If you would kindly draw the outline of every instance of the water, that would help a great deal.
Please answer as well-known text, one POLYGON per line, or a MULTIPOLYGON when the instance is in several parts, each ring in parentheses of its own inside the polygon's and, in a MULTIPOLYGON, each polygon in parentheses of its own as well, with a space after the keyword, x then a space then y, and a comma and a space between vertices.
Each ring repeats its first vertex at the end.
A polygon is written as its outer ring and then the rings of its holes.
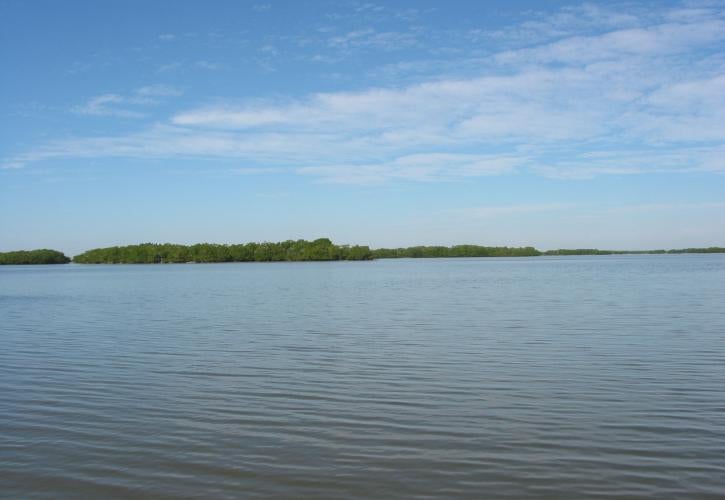
POLYGON ((410 260, 335 263, 210 264, 204 265, 3 267, 0 276, 0 496, 10 498, 237 498, 242 497, 389 498, 555 498, 652 497, 713 498, 725 495, 725 255, 660 255, 556 258, 410 260))

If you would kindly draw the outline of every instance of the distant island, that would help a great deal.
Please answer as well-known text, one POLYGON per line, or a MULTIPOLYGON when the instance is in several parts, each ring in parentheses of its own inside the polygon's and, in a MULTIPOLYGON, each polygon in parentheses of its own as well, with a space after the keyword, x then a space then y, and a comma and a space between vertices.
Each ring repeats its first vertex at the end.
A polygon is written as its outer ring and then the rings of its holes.
MULTIPOLYGON (((387 248, 371 249, 367 246, 336 245, 329 238, 321 238, 313 241, 295 240, 274 243, 218 244, 203 243, 191 245, 145 243, 143 244, 92 249, 75 256, 72 262, 83 264, 136 264, 241 262, 358 261, 378 259, 409 258, 507 257, 649 254, 725 253, 725 247, 692 248, 664 250, 631 250, 563 249, 540 251, 533 247, 494 247, 475 245, 435 246, 418 246, 402 248, 387 248)), ((46 249, 0 253, 0 265, 47 264, 63 264, 71 262, 62 252, 46 249)))
POLYGON ((373 257, 377 259, 400 258, 440 258, 463 257, 517 257, 538 256, 543 254, 533 247, 493 247, 474 245, 456 245, 451 247, 441 246, 419 246, 403 248, 387 249, 386 248, 376 249, 372 251, 373 257))
POLYGON ((369 260, 373 258, 370 248, 366 246, 335 245, 329 238, 321 238, 313 241, 299 240, 291 240, 275 243, 269 242, 225 245, 204 243, 186 246, 174 244, 157 244, 149 243, 127 246, 102 248, 90 250, 74 257, 72 262, 88 264, 111 263, 181 263, 192 262, 196 263, 306 261, 369 260))
POLYGON ((45 249, 38 249, 27 251, 24 250, 0 253, 0 265, 21 265, 44 264, 65 264, 71 262, 71 259, 66 256, 61 252, 55 250, 45 249))
POLYGON ((547 256, 556 255, 564 256, 569 255, 613 255, 636 254, 675 254, 698 253, 725 253, 725 247, 708 247, 704 248, 697 248, 675 249, 666 250, 662 249, 656 250, 610 250, 588 249, 562 249, 545 251, 541 254, 547 256))
POLYGON ((381 248, 372 250, 373 258, 379 259, 396 258, 445 258, 468 257, 515 257, 548 256, 599 255, 648 254, 716 253, 725 253, 725 247, 692 248, 665 250, 610 250, 588 249, 563 249, 540 251, 533 247, 492 247, 473 245, 457 245, 452 247, 440 246, 420 246, 390 249, 381 248))

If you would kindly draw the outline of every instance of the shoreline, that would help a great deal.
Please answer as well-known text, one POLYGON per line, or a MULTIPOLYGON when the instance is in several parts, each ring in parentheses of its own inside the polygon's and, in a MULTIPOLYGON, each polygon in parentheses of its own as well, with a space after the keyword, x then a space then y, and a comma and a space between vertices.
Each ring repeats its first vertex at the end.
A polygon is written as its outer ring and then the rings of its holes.
POLYGON ((724 254, 725 247, 697 247, 678 249, 634 250, 562 249, 541 251, 533 247, 493 247, 476 245, 428 246, 371 249, 367 246, 334 245, 327 237, 312 241, 292 240, 277 243, 215 244, 202 243, 193 245, 159 244, 149 243, 116 247, 108 247, 92 249, 70 258, 58 251, 46 249, 0 252, 0 265, 116 264, 184 264, 262 262, 310 262, 365 261, 393 259, 540 257, 642 255, 724 254))

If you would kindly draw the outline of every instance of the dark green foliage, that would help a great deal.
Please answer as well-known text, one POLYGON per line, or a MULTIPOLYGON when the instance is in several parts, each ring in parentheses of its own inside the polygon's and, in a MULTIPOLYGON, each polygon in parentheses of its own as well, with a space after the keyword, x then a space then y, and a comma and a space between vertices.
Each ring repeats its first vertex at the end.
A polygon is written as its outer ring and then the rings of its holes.
POLYGON ((420 246, 404 248, 388 249, 377 249, 372 251, 373 258, 434 258, 457 257, 512 257, 535 256, 541 255, 541 252, 532 247, 490 247, 474 245, 458 245, 453 247, 437 246, 420 246))
POLYGON ((176 263, 195 262, 200 263, 223 262, 238 262, 305 261, 358 260, 368 260, 372 258, 371 250, 366 246, 335 245, 326 237, 312 241, 292 240, 276 243, 253 243, 229 245, 204 243, 188 246, 172 244, 157 244, 149 243, 119 247, 113 247, 90 250, 74 257, 74 263, 176 263))
MULTIPOLYGON (((560 249, 541 252, 532 247, 491 247, 474 245, 440 246, 421 246, 402 248, 370 250, 368 246, 335 245, 328 238, 321 238, 313 241, 291 240, 275 243, 266 242, 228 245, 203 243, 194 245, 160 244, 148 243, 119 247, 100 248, 87 251, 74 257, 73 261, 79 263, 178 263, 195 262, 199 263, 230 262, 319 261, 384 259, 391 258, 488 257, 502 257, 590 255, 715 253, 725 253, 725 248, 720 247, 633 251, 586 249, 560 249)), ((45 249, 0 253, 0 264, 63 264, 71 261, 61 252, 45 249)))
POLYGON ((66 257, 62 252, 46 249, 40 249, 28 251, 16 251, 0 253, 0 265, 15 265, 38 264, 65 264, 70 262, 70 258, 66 257))

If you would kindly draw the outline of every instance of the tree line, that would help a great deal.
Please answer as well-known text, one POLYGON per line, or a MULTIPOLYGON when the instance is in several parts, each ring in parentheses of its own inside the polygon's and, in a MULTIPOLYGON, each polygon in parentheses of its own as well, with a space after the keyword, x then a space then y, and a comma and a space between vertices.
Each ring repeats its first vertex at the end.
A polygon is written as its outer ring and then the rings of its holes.
MULTIPOLYGON (((372 250, 367 246, 334 245, 329 238, 321 238, 313 241, 299 240, 290 240, 274 243, 219 244, 203 243, 191 245, 145 243, 136 245, 120 246, 92 249, 75 256, 73 262, 87 264, 110 264, 123 263, 136 264, 159 263, 179 263, 310 261, 363 260, 401 258, 509 257, 644 254, 725 253, 725 247, 692 248, 664 250, 636 250, 563 249, 540 251, 533 247, 493 247, 476 245, 434 246, 419 246, 400 248, 381 248, 372 250)), ((60 251, 47 249, 0 253, 0 265, 45 264, 64 264, 72 261, 60 251)))
POLYGON ((493 247, 474 245, 456 245, 451 247, 441 246, 418 246, 403 248, 394 248, 392 249, 384 248, 372 250, 373 258, 383 259, 390 258, 444 258, 467 257, 511 257, 540 256, 541 252, 532 247, 493 247))
POLYGON ((672 254, 691 253, 725 253, 725 247, 708 247, 706 248, 695 248, 677 249, 669 250, 666 252, 672 254))
POLYGON ((150 263, 173 263, 252 262, 296 261, 370 260, 373 256, 368 246, 335 245, 328 238, 321 238, 313 241, 299 240, 290 240, 276 243, 218 244, 204 243, 189 245, 147 243, 136 245, 108 247, 90 250, 74 257, 73 262, 90 264, 111 263, 145 264, 150 263))
POLYGON ((28 250, 6 252, 0 253, 0 265, 19 265, 42 264, 65 264, 72 260, 61 252, 54 250, 46 249, 28 250))
POLYGON ((588 249, 561 249, 545 251, 541 255, 559 255, 563 256, 570 255, 613 255, 636 254, 675 254, 698 253, 725 253, 725 247, 709 247, 705 248, 697 248, 675 249, 666 250, 662 249, 654 250, 610 250, 588 249))

